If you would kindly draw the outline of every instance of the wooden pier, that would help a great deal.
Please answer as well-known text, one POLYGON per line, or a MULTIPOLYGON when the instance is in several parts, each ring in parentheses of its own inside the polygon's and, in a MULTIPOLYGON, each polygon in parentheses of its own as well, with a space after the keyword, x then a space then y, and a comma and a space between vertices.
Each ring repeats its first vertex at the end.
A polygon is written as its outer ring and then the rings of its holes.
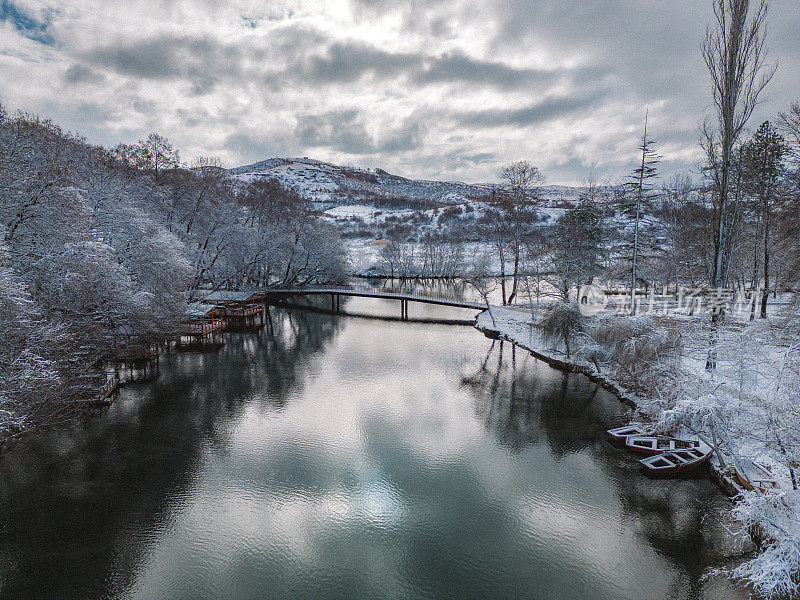
POLYGON ((99 404, 109 404, 113 395, 117 392, 120 384, 120 376, 116 372, 109 378, 108 378, 102 389, 96 402, 99 404))
POLYGON ((201 304, 212 305, 223 311, 224 328, 241 331, 260 328, 264 322, 264 296, 261 292, 245 291, 216 291, 201 299, 201 304))
POLYGON ((176 342, 176 349, 180 351, 197 351, 201 352, 216 351, 222 348, 221 335, 225 328, 225 309, 221 306, 211 306, 200 303, 193 303, 187 310, 187 318, 183 323, 181 331, 176 342))

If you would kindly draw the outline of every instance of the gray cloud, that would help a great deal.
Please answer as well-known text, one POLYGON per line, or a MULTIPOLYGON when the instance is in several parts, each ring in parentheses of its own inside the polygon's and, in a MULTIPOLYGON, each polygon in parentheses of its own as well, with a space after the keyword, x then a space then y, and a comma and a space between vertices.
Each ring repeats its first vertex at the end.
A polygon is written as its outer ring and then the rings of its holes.
POLYGON ((183 80, 190 84, 191 94, 209 93, 220 80, 241 79, 245 74, 244 62, 248 60, 259 60, 264 58, 263 50, 255 48, 247 48, 242 45, 223 43, 210 36, 183 36, 159 35, 129 43, 118 43, 96 47, 83 54, 82 58, 89 64, 108 69, 120 75, 149 80, 183 80))
MULTIPOLYGON (((234 150, 238 159, 237 163, 229 163, 228 166, 237 166, 256 162, 267 157, 274 157, 297 156, 302 150, 288 132, 281 135, 269 136, 253 134, 246 131, 240 131, 225 136, 223 146, 234 150)), ((213 151, 208 154, 214 155, 213 151)))
POLYGON ((454 52, 433 56, 422 53, 395 53, 384 51, 364 43, 334 42, 321 53, 310 56, 293 64, 291 69, 280 75, 293 74, 305 81, 346 83, 355 81, 366 75, 383 78, 405 77, 412 82, 422 86, 433 83, 460 82, 504 88, 518 88, 535 84, 552 83, 562 78, 574 75, 584 79, 588 76, 599 77, 604 73, 593 69, 546 69, 517 68, 498 62, 475 59, 462 52, 454 52))
POLYGON ((311 114, 299 116, 295 134, 301 146, 316 148, 330 148, 344 153, 368 155, 383 153, 401 152, 417 148, 422 142, 422 125, 412 118, 407 119, 398 127, 384 131, 379 135, 371 135, 367 130, 367 118, 355 109, 340 111, 333 111, 315 115, 311 114))
POLYGON ((512 67, 502 62, 477 59, 460 50, 432 56, 421 52, 389 52, 364 42, 338 41, 320 32, 303 26, 285 28, 270 35, 261 47, 248 39, 238 43, 224 43, 207 36, 193 37, 154 36, 131 44, 113 44, 94 48, 83 56, 87 63, 106 68, 122 75, 144 79, 183 79, 192 83, 192 94, 208 93, 221 81, 241 80, 246 77, 260 77, 274 89, 288 84, 313 86, 354 83, 365 76, 378 80, 401 78, 417 86, 441 83, 463 83, 509 89, 552 84, 565 80, 593 80, 606 76, 606 70, 593 67, 540 69, 512 67))
POLYGON ((593 77, 600 77, 602 73, 588 69, 573 70, 563 69, 520 69, 497 62, 477 60, 459 52, 456 52, 429 59, 421 58, 421 67, 414 76, 414 80, 419 83, 448 82, 466 82, 476 84, 491 85, 503 88, 512 88, 525 87, 535 84, 553 83, 560 78, 581 74, 583 79, 587 73, 593 73, 593 77))
POLYGON ((609 92, 584 92, 576 95, 551 97, 527 106, 515 108, 485 109, 461 114, 456 118, 462 125, 480 127, 523 126, 528 126, 559 118, 581 111, 587 111, 596 106, 607 96, 609 92))
POLYGON ((106 80, 106 76, 87 66, 79 64, 73 64, 64 72, 63 79, 66 84, 71 85, 86 83, 91 84, 103 84, 106 80))
POLYGON ((356 43, 334 42, 320 54, 311 56, 301 62, 295 63, 288 73, 292 73, 306 81, 321 82, 352 82, 365 75, 371 75, 383 77, 394 77, 417 67, 420 61, 420 56, 412 54, 393 53, 380 50, 367 44, 356 43))
MULTIPOLYGON (((522 0, 350 0, 350 7, 330 14, 323 3, 281 0, 258 6, 248 0, 204 1, 200 10, 195 0, 104 2, 100 0, 55 0, 15 1, 1 14, 7 43, 0 48, 0 66, 4 74, 0 100, 10 108, 39 112, 100 143, 132 142, 155 129, 170 138, 185 157, 219 155, 228 164, 252 162, 274 155, 303 155, 400 171, 404 175, 477 181, 495 178, 501 163, 524 158, 537 162, 552 182, 581 182, 590 170, 600 179, 620 177, 630 170, 645 109, 649 109, 651 132, 665 155, 662 170, 693 169, 700 158, 697 126, 710 111, 710 90, 699 47, 711 17, 710 1, 683 0, 643 3, 639 0, 533 2, 522 0), (52 82, 60 83, 58 95, 53 93, 52 82)), ((796 74, 800 66, 800 4, 795 0, 772 0, 768 45, 781 66, 751 122, 754 127, 798 99, 796 74)))

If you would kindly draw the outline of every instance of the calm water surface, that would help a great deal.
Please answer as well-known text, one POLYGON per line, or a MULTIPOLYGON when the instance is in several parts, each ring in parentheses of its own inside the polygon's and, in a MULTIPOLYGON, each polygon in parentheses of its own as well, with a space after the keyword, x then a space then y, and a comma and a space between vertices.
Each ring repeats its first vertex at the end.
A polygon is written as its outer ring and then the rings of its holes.
MULTIPOLYGON (((732 598, 747 596, 723 578, 700 579, 707 565, 722 565, 719 525, 708 515, 725 502, 708 481, 658 482, 638 476, 635 459, 604 442, 604 430, 626 420, 624 406, 583 377, 558 372, 507 344, 493 343, 470 327, 334 316, 299 310, 272 309, 273 326, 255 334, 229 334, 220 354, 164 356, 156 382, 127 386, 111 407, 69 429, 29 438, 7 450, 0 460, 0 597, 17 598, 732 598)), ((399 315, 396 303, 353 299, 347 309, 372 314, 399 315)), ((452 311, 412 306, 411 316, 453 316, 452 311)))

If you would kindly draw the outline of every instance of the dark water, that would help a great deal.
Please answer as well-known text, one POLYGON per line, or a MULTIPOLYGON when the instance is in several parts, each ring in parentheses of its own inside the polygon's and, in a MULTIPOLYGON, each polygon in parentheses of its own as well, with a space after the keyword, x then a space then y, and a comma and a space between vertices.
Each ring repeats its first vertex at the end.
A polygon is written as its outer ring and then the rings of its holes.
MULTIPOLYGON (((560 373, 511 346, 486 339, 469 326, 404 323, 272 309, 274 327, 255 334, 230 334, 219 355, 166 355, 158 381, 125 387, 112 407, 68 430, 29 438, 4 452, 0 465, 0 597, 11 598, 730 598, 743 594, 722 577, 700 580, 706 566, 725 563, 718 552, 719 528, 708 515, 724 501, 707 481, 657 482, 638 476, 634 459, 604 442, 604 430, 625 420, 625 407, 583 377, 560 373)), ((390 303, 365 300, 349 304, 351 309, 395 315, 400 310, 390 303)), ((412 307, 411 317, 444 313, 412 307)))

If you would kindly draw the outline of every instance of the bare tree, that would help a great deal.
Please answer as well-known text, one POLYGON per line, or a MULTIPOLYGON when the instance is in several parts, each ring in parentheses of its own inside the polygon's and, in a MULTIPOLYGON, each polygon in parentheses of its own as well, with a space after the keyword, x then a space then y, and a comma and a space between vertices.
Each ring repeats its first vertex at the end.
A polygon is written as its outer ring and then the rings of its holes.
POLYGON ((119 144, 112 150, 116 157, 139 169, 152 171, 156 176, 162 171, 180 166, 179 153, 166 138, 156 133, 150 133, 146 140, 141 140, 134 145, 119 144))
POLYGON ((545 181, 544 176, 538 168, 525 159, 510 164, 503 167, 500 173, 500 177, 507 185, 511 194, 509 210, 512 220, 512 237, 514 249, 514 263, 511 294, 508 299, 508 303, 513 303, 517 293, 519 276, 519 268, 523 233, 522 228, 524 219, 530 215, 526 209, 536 198, 536 191, 545 181))
POLYGON ((500 281, 502 300, 503 305, 508 304, 506 289, 506 251, 509 244, 509 227, 500 210, 496 209, 496 195, 494 191, 492 193, 492 206, 488 208, 478 222, 478 226, 485 236, 491 239, 498 253, 500 269, 500 281))
POLYGON ((399 268, 402 253, 399 242, 393 241, 389 241, 379 250, 378 260, 381 265, 388 269, 390 278, 394 280, 395 273, 399 268))
POLYGON ((491 267, 491 261, 487 255, 481 254, 473 259, 471 263, 471 269, 464 278, 464 282, 474 288, 481 297, 486 305, 487 310, 493 325, 496 325, 495 317, 488 297, 497 289, 497 280, 492 276, 491 267))
POLYGON ((800 102, 795 102, 791 106, 788 112, 780 114, 780 127, 786 139, 790 159, 793 165, 793 176, 797 193, 800 197, 800 102))
MULTIPOLYGON (((716 289, 725 288, 727 281, 726 246, 732 233, 729 229, 728 208, 733 148, 758 102, 759 96, 774 75, 777 65, 767 64, 765 43, 768 0, 759 0, 753 13, 750 0, 712 0, 717 25, 708 28, 702 48, 702 53, 711 77, 714 104, 718 121, 715 127, 706 122, 703 127, 703 143, 709 162, 708 166, 716 192, 716 219, 714 237, 715 256, 712 283, 716 289)), ((721 308, 715 308, 711 318, 716 323, 721 313, 721 308)))
POLYGON ((665 227, 667 250, 664 256, 664 277, 674 284, 676 297, 681 283, 681 278, 688 278, 693 285, 697 259, 702 257, 705 253, 697 253, 691 245, 694 230, 691 226, 691 213, 696 210, 696 205, 690 203, 690 197, 694 184, 688 176, 682 175, 674 175, 666 184, 662 194, 663 200, 661 214, 665 227))
POLYGON ((540 325, 541 335, 545 342, 553 344, 564 343, 567 359, 571 354, 571 342, 575 336, 583 332, 586 327, 586 319, 579 309, 577 303, 559 302, 548 307, 541 318, 540 325))
POLYGON ((790 110, 786 113, 780 113, 781 126, 785 135, 791 143, 792 154, 800 161, 800 102, 796 102, 791 105, 790 110))

